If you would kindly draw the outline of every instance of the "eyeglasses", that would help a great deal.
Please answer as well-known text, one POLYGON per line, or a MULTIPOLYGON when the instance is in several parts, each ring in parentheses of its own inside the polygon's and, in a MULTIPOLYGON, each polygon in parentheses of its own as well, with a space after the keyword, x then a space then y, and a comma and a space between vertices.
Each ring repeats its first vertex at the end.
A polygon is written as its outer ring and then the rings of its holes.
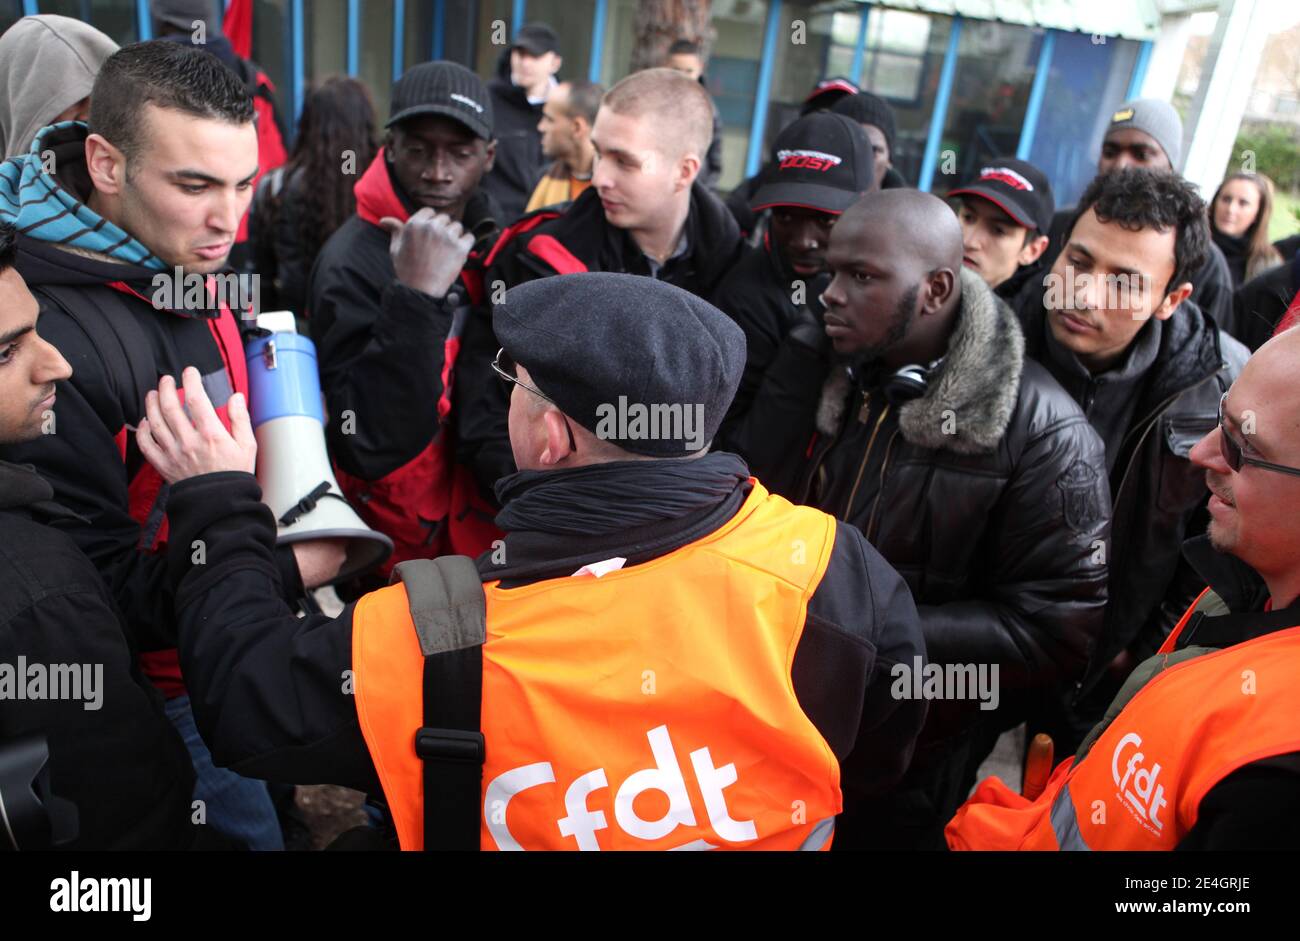
POLYGON ((1300 476, 1300 468, 1285 466, 1247 457, 1243 453, 1243 449, 1229 434, 1225 420, 1224 408, 1228 393, 1224 392, 1219 404, 1219 424, 1221 453, 1225 461, 1234 472, 1238 472, 1243 464, 1259 467, 1263 469, 1294 476, 1300 476))
POLYGON ((561 414, 568 434, 570 448, 573 453, 577 451, 575 439, 567 418, 554 400, 534 387, 527 384, 518 379, 517 374, 518 366, 504 349, 500 348, 498 353, 492 364, 492 368, 500 378, 507 382, 518 386, 554 405, 561 414))

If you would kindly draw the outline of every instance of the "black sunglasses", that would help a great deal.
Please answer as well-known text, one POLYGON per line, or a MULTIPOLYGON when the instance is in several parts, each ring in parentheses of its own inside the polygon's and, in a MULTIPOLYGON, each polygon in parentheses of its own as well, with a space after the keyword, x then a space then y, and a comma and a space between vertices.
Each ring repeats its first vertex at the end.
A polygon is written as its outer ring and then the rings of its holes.
POLYGON ((500 348, 498 353, 492 364, 492 368, 504 381, 518 386, 556 406, 564 421, 569 440, 570 450, 576 453, 576 442, 567 418, 554 400, 539 390, 519 380, 517 376, 517 365, 504 349, 500 348))
POLYGON ((1285 466, 1247 457, 1243 453, 1243 449, 1229 434, 1225 420, 1224 408, 1228 393, 1224 392, 1219 404, 1219 421, 1221 454, 1228 465, 1234 472, 1238 472, 1243 464, 1251 465, 1276 472, 1300 477, 1300 468, 1285 466))

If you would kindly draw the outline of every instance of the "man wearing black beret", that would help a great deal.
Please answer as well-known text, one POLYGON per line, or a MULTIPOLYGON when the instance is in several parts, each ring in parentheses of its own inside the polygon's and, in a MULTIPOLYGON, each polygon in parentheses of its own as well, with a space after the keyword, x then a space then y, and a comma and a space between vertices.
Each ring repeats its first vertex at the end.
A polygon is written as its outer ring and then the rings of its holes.
POLYGON ((205 566, 179 548, 170 556, 183 662, 201 726, 217 762, 275 780, 336 782, 385 799, 400 847, 494 849, 820 849, 828 846, 841 809, 886 789, 903 774, 926 710, 923 698, 896 694, 897 677, 925 660, 917 613, 906 585, 854 528, 768 493, 738 456, 709 448, 744 366, 744 334, 718 309, 673 285, 617 273, 537 280, 508 292, 493 314, 502 347, 493 365, 510 392, 509 437, 520 471, 499 481, 503 541, 474 562, 460 556, 403 563, 392 586, 362 597, 338 618, 293 616, 274 590, 274 522, 250 473, 257 445, 246 426, 232 436, 213 420, 197 376, 186 377, 188 419, 169 385, 160 391, 167 429, 142 428, 142 450, 173 486, 169 505, 174 547, 205 540, 205 566))

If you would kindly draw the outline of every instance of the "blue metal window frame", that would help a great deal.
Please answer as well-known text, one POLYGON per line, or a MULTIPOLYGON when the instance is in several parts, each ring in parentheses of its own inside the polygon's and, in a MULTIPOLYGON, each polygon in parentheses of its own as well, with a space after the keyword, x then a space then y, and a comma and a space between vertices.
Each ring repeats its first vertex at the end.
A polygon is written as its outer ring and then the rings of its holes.
POLYGON ((918 189, 928 193, 932 186, 954 81, 958 47, 962 30, 962 16, 953 16, 950 33, 928 132, 926 147, 918 181, 918 189))
POLYGON ((771 84, 774 71, 776 45, 782 6, 781 0, 769 0, 763 43, 760 55, 760 70, 758 86, 756 93, 747 155, 745 176, 749 177, 757 174, 762 162, 762 146, 770 97, 771 84))
POLYGON ((356 76, 359 68, 360 36, 361 29, 360 18, 360 0, 347 0, 347 14, 346 29, 347 33, 346 50, 346 71, 349 76, 356 76))
POLYGON ((1030 156, 1042 107, 1049 76, 1056 38, 1056 32, 1048 28, 1043 37, 1033 82, 1031 88, 1016 152, 1017 159, 1028 161, 1030 156))
POLYGON ((590 61, 588 75, 588 80, 599 84, 603 62, 604 36, 606 29, 608 0, 595 0, 595 7, 593 19, 593 36, 590 54, 590 61))
POLYGON ((39 12, 37 0, 23 0, 23 16, 31 16, 38 15, 39 12))
POLYGON ((849 80, 860 86, 861 80, 871 7, 871 3, 865 3, 861 5, 859 27, 854 54, 851 64, 849 80))
POLYGON ((1152 53, 1153 43, 1148 40, 1141 42, 1126 95, 1126 100, 1134 100, 1140 96, 1152 53))
POLYGON ((404 70, 404 52, 405 0, 393 0, 393 26, 392 79, 394 83, 400 78, 404 70))
MULTIPOLYGON (((146 41, 152 39, 152 23, 148 0, 136 0, 136 14, 137 36, 140 41, 146 41)), ((32 6, 37 5, 33 1, 32 6)))
POLYGON ((305 45, 304 41, 305 21, 304 0, 291 0, 290 10, 292 51, 291 59, 290 82, 295 128, 303 106, 305 91, 305 45))
POLYGON ((526 0, 513 0, 512 15, 512 37, 526 23, 526 0))
POLYGON ((431 39, 430 58, 435 61, 440 60, 444 57, 445 45, 445 0, 435 0, 432 15, 433 20, 432 25, 433 31, 431 39))

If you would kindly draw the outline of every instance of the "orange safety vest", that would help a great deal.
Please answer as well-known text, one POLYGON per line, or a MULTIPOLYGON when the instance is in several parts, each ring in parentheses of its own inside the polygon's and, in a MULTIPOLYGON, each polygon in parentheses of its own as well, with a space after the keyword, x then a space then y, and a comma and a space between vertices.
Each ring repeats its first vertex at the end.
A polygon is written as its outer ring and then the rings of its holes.
MULTIPOLYGON (((1195 825, 1202 799, 1213 786, 1244 765, 1300 748, 1300 624, 1172 665, 1147 681, 1097 739, 1082 760, 1067 759, 1056 768, 1042 795, 1032 803, 994 777, 983 782, 947 825, 945 833, 950 848, 978 850, 1173 850, 1195 825)), ((1216 599, 1207 589, 1184 615, 1158 653, 1173 653, 1176 639, 1203 601, 1216 599)))
MULTIPOLYGON (((487 639, 482 648, 482 730, 486 743, 480 826, 481 849, 828 849, 835 816, 842 810, 838 760, 796 700, 790 672, 811 596, 824 575, 835 540, 835 520, 817 510, 793 506, 752 481, 753 489, 734 518, 710 535, 651 561, 603 575, 554 578, 510 590, 486 583, 487 639)), ((353 662, 357 713, 403 849, 423 848, 423 765, 414 748, 414 733, 422 724, 422 656, 403 583, 364 596, 353 614, 353 662)))

